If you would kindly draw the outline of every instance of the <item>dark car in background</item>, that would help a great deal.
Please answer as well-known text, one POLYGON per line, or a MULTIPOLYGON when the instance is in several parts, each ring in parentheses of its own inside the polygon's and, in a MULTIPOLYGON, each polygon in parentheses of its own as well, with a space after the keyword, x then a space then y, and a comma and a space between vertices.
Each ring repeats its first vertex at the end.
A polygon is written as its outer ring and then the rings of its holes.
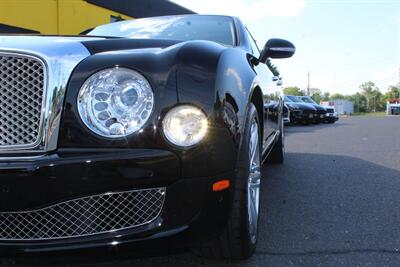
POLYGON ((339 120, 339 116, 334 106, 323 106, 326 110, 327 112, 325 116, 325 122, 330 123, 334 123, 339 120))
POLYGON ((103 246, 115 246, 126 243, 146 243, 169 245, 177 243, 195 248, 199 255, 221 259, 245 259, 253 254, 257 245, 260 208, 261 165, 265 162, 282 163, 284 158, 284 142, 282 116, 283 102, 280 98, 273 105, 265 107, 263 97, 282 89, 272 81, 273 74, 266 64, 271 58, 289 58, 296 52, 294 45, 282 39, 270 39, 261 51, 242 22, 236 17, 189 15, 150 18, 119 22, 98 27, 84 36, 0 36, 0 123, 0 172, 0 252, 8 250, 26 252, 78 249, 103 246))
POLYGON ((304 102, 296 96, 286 95, 284 98, 284 107, 285 105, 284 114, 284 121, 288 124, 292 124, 299 123, 305 125, 318 121, 319 117, 318 111, 315 107, 304 102))
POLYGON ((321 123, 327 121, 328 118, 326 116, 327 112, 326 108, 318 104, 309 96, 299 96, 298 98, 302 100, 304 102, 308 104, 313 106, 317 111, 318 116, 317 117, 315 121, 315 123, 321 123))

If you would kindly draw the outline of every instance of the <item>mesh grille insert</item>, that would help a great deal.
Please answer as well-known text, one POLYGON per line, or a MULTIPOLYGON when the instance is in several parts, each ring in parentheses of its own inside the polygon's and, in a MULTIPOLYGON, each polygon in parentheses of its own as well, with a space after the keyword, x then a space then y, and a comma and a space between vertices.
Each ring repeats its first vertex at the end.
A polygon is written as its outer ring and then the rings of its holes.
POLYGON ((0 213, 0 240, 31 240, 54 239, 92 235, 135 227, 149 223, 158 217, 162 209, 165 197, 166 188, 157 188, 153 189, 147 189, 124 192, 103 194, 76 199, 56 204, 42 209, 20 212, 10 212, 0 213))
POLYGON ((26 56, 13 55, 0 53, 0 147, 5 146, 33 145, 38 141, 40 130, 39 128, 40 124, 42 105, 45 83, 45 71, 43 63, 38 59, 33 58, 26 56))

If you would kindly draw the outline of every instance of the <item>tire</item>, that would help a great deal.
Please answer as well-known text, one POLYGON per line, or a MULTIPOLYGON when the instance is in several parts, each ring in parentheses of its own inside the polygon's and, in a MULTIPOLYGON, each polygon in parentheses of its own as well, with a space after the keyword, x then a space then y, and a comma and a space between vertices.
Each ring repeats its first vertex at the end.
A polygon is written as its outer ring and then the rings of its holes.
POLYGON ((284 135, 284 131, 282 125, 281 128, 279 136, 277 141, 272 149, 268 158, 268 162, 272 164, 283 164, 284 160, 285 148, 284 135))
POLYGON ((260 127, 258 115, 255 107, 251 102, 247 115, 242 145, 239 154, 236 172, 236 179, 234 186, 232 209, 225 229, 219 237, 211 241, 199 248, 196 248, 194 253, 202 257, 224 260, 244 260, 250 258, 254 253, 257 244, 259 219, 261 170, 260 127), (253 157, 250 155, 253 151, 253 157))

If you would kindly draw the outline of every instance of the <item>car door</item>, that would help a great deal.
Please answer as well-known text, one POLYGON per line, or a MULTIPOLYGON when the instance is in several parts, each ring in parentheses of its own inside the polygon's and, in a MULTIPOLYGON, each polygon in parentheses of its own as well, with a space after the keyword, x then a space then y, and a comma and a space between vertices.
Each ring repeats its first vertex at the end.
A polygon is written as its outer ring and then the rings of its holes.
MULTIPOLYGON (((260 63, 254 67, 254 68, 258 76, 260 84, 264 97, 264 108, 265 112, 264 123, 264 130, 263 151, 265 151, 274 139, 275 135, 279 128, 279 116, 281 104, 281 88, 276 84, 280 80, 276 77, 275 77, 267 65, 262 63, 260 63)), ((259 59, 260 52, 256 43, 249 31, 246 29, 248 37, 252 50, 253 56, 259 59)))

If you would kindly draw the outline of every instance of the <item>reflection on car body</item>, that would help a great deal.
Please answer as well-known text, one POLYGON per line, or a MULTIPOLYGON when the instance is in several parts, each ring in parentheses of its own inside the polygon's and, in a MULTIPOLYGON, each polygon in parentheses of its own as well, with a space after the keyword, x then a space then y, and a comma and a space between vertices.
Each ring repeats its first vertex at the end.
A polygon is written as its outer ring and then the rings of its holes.
POLYGON ((290 42, 280 39, 270 39, 260 51, 243 23, 236 17, 188 15, 140 19, 101 26, 83 36, 68 37, 42 36, 0 36, 0 85, 3 96, 8 93, 12 94, 10 109, 31 103, 35 109, 17 109, 21 120, 14 120, 13 112, 1 112, 2 118, 12 124, 12 128, 25 129, 24 134, 0 139, 0 169, 7 174, 0 177, 0 187, 5 188, 0 195, 0 250, 27 251, 45 251, 86 248, 149 241, 169 244, 173 241, 196 248, 201 255, 218 258, 243 259, 251 256, 256 248, 260 203, 261 163, 267 160, 271 163, 282 163, 284 158, 282 111, 284 102, 280 98, 265 107, 263 97, 281 90, 272 80, 273 74, 266 64, 272 58, 286 58, 294 55, 295 47, 290 42))

